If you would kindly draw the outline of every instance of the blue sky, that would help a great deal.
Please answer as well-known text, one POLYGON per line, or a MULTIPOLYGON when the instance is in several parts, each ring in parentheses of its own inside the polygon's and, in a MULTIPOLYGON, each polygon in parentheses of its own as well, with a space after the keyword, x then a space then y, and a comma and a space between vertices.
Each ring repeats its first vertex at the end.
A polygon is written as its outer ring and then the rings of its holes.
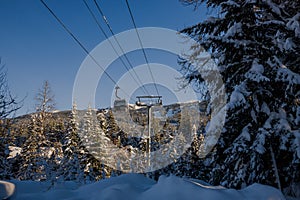
MULTIPOLYGON (((29 113, 34 111, 34 97, 44 80, 49 80, 56 99, 57 105, 57 109, 62 110, 70 109, 72 102, 72 92, 74 80, 78 69, 86 56, 85 52, 72 39, 43 6, 39 0, 1 0, 0 5, 0 25, 1 29, 0 36, 0 50, 1 64, 6 66, 8 73, 8 81, 12 93, 16 95, 21 99, 26 96, 23 107, 17 114, 22 114, 29 113)), ((208 15, 208 11, 202 8, 195 11, 192 6, 188 7, 183 5, 177 0, 129 0, 136 23, 138 27, 161 27, 176 30, 180 30, 185 27, 195 24, 203 19, 208 15)), ((99 30, 85 6, 82 0, 45 0, 49 6, 72 31, 85 46, 89 51, 96 47, 105 38, 99 30)), ((116 34, 133 28, 129 13, 127 9, 125 0, 97 0, 116 34)), ((150 62, 169 63, 176 65, 176 56, 172 56, 156 51, 147 51, 150 62)), ((135 65, 144 63, 141 51, 139 52, 134 52, 128 55, 134 60, 135 65)), ((97 92, 97 98, 105 94, 105 87, 99 87, 99 95, 97 92)), ((102 26, 108 35, 110 34, 102 19, 99 17, 102 26)), ((104 101, 96 105, 99 107, 105 107, 110 103, 104 101)), ((110 74, 118 73, 118 70, 112 66, 109 70, 110 74)), ((94 11, 96 10, 92 0, 88 0, 94 11)), ((121 64, 116 61, 115 66, 121 64)))

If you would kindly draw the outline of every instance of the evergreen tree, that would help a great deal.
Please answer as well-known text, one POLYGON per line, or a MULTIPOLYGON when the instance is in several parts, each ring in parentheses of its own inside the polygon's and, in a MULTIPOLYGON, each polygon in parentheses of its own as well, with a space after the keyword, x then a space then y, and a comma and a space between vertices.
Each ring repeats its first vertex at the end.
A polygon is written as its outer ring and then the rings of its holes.
POLYGON ((12 178, 13 169, 12 169, 10 160, 8 160, 10 151, 9 148, 9 146, 14 146, 15 137, 11 134, 11 120, 9 119, 2 119, 4 120, 0 120, 0 179, 8 179, 12 178))
POLYGON ((32 121, 30 125, 30 134, 27 139, 22 148, 21 156, 21 160, 22 164, 19 170, 18 178, 22 180, 38 180, 36 181, 46 180, 46 174, 47 162, 49 150, 49 142, 47 141, 42 128, 42 122, 40 113, 36 113, 31 116, 32 121))
POLYGON ((194 53, 181 60, 187 81, 203 82, 198 68, 204 67, 195 64, 204 47, 214 59, 221 74, 228 94, 226 123, 216 148, 217 152, 212 163, 218 170, 219 175, 215 174, 216 170, 212 172, 210 182, 219 184, 221 183, 227 186, 239 188, 254 182, 259 182, 276 186, 281 189, 289 187, 291 183, 300 182, 299 125, 300 71, 299 72, 300 51, 300 2, 289 0, 285 1, 277 0, 232 1, 222 0, 182 0, 188 4, 198 5, 205 2, 207 6, 220 10, 218 14, 196 25, 187 28, 182 31, 192 37, 199 42, 199 46, 193 46, 194 53))
POLYGON ((85 146, 85 152, 80 159, 81 161, 81 165, 83 168, 85 176, 85 181, 90 182, 103 178, 103 174, 102 171, 104 167, 102 162, 101 164, 101 138, 102 132, 100 128, 100 125, 97 119, 96 113, 90 108, 92 107, 88 107, 88 108, 84 115, 79 133, 84 146, 85 146))
POLYGON ((10 179, 10 175, 8 171, 9 171, 9 164, 7 160, 8 156, 8 151, 7 146, 5 142, 5 140, 2 136, 0 139, 0 179, 10 179))
MULTIPOLYGON (((0 179, 9 179, 11 176, 10 171, 11 173, 11 168, 10 164, 7 159, 8 159, 9 153, 9 148, 8 150, 9 145, 12 145, 14 139, 12 135, 10 134, 11 124, 9 117, 13 116, 17 110, 21 108, 20 102, 17 102, 16 98, 11 94, 7 81, 7 77, 4 66, 1 66, 0 69, 0 179)), ((1 64, 1 60, 0 58, 0 62, 1 64)))
POLYGON ((69 117, 69 122, 67 126, 67 131, 63 139, 63 156, 64 154, 62 161, 60 165, 59 173, 62 177, 63 180, 68 180, 66 181, 74 180, 79 182, 83 182, 84 178, 84 174, 80 164, 80 159, 81 157, 84 153, 84 147, 83 147, 78 134, 79 128, 79 120, 77 108, 76 104, 74 103, 72 107, 71 113, 69 117))
POLYGON ((51 130, 55 124, 52 117, 53 117, 51 112, 54 108, 54 98, 48 81, 45 81, 42 88, 38 92, 35 98, 37 102, 36 107, 37 112, 31 115, 31 122, 29 126, 28 136, 25 143, 23 145, 21 156, 22 165, 21 166, 18 174, 18 178, 24 180, 48 180, 54 182, 56 179, 56 172, 57 166, 60 161, 61 153, 61 146, 60 144, 53 135, 51 130))
POLYGON ((127 138, 124 132, 120 131, 120 129, 117 124, 115 118, 114 114, 112 110, 109 110, 107 113, 107 122, 109 123, 105 123, 108 125, 105 128, 106 131, 105 131, 108 136, 114 139, 117 139, 119 137, 121 141, 119 141, 120 143, 124 145, 125 141, 127 138))

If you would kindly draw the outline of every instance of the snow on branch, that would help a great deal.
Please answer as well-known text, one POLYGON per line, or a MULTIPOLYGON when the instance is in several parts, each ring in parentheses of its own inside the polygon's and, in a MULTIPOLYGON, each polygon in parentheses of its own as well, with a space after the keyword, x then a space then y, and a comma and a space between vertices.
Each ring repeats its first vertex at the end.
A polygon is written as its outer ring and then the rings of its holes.
POLYGON ((245 77, 248 78, 248 79, 259 83, 259 82, 266 81, 270 81, 270 79, 263 75, 264 71, 264 66, 260 64, 255 60, 254 60, 252 64, 252 66, 250 70, 245 74, 245 77))

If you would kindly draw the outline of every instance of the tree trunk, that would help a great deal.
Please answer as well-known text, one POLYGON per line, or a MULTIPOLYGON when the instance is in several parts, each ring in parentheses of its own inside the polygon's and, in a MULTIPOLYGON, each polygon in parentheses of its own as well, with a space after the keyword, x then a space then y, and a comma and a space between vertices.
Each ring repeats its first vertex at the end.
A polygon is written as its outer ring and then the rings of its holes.
POLYGON ((275 157, 272 146, 270 143, 270 150, 272 159, 273 167, 276 179, 276 180, 278 187, 279 190, 282 191, 280 180, 277 166, 275 157))

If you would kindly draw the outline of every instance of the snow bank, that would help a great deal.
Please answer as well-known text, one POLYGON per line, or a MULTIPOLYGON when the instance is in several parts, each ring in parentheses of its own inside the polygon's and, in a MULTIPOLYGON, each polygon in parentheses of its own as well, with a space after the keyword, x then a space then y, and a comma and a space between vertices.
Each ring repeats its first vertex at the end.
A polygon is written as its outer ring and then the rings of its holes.
POLYGON ((0 181, 0 199, 6 199, 13 195, 13 194, 15 190, 15 185, 12 183, 11 183, 4 181, 0 181))
POLYGON ((38 200, 58 199, 81 200, 89 199, 112 200, 124 199, 135 200, 156 200, 160 199, 173 200, 183 200, 187 199, 194 200, 220 200, 242 199, 253 200, 266 200, 270 199, 275 200, 283 200, 284 198, 280 191, 272 187, 256 184, 250 186, 242 190, 227 189, 222 187, 215 187, 198 180, 180 178, 173 176, 161 176, 157 182, 156 182, 138 174, 128 174, 104 180, 92 184, 76 187, 76 184, 66 182, 49 189, 49 185, 45 183, 32 182, 26 181, 16 181, 16 192, 13 199, 19 200, 23 199, 38 200))

